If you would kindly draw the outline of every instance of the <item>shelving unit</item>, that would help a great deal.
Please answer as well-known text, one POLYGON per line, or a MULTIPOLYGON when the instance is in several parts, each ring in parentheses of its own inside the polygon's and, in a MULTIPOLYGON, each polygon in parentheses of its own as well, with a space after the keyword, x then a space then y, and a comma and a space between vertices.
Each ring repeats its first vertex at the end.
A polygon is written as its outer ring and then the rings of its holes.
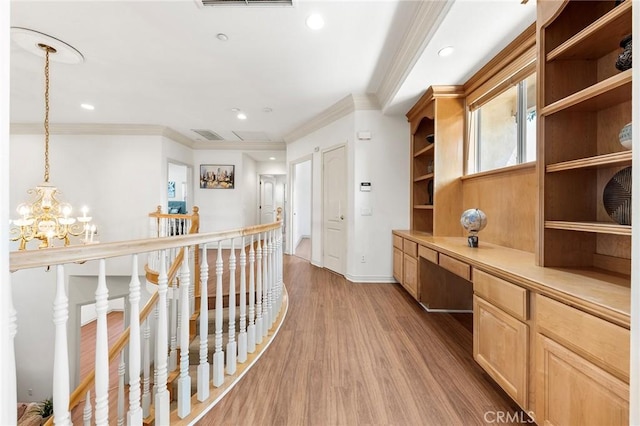
POLYGON ((631 226, 617 224, 607 214, 602 201, 603 189, 614 174, 625 167, 631 166, 631 152, 620 145, 618 135, 622 127, 631 121, 632 70, 620 71, 615 68, 616 58, 622 50, 619 46, 620 40, 632 33, 632 1, 628 0, 616 6, 614 1, 571 1, 561 4, 551 2, 539 5, 542 15, 550 17, 547 21, 538 21, 539 40, 538 49, 540 59, 538 66, 539 158, 542 163, 540 178, 541 227, 538 262, 541 266, 608 269, 612 272, 630 275, 630 250, 631 226))
POLYGON ((411 110, 406 115, 411 124, 411 229, 436 235, 461 235, 461 228, 458 222, 461 206, 461 188, 458 179, 462 174, 462 145, 464 112, 463 107, 463 92, 461 86, 431 86, 411 110))

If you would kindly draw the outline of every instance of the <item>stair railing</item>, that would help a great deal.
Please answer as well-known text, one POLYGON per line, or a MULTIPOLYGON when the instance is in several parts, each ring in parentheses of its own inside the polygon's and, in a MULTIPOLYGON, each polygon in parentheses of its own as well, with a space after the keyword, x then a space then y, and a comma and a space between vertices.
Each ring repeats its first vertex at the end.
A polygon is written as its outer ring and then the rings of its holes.
POLYGON ((277 331, 286 313, 287 301, 282 272, 282 242, 281 223, 268 224, 221 232, 167 236, 148 239, 32 251, 11 252, 9 268, 13 271, 31 268, 52 267, 56 270, 56 294, 54 302, 55 346, 53 379, 54 424, 70 424, 72 416, 79 416, 76 423, 95 417, 95 424, 109 424, 111 419, 117 419, 118 424, 140 424, 153 421, 157 424, 192 423, 214 404, 243 374, 266 348, 277 331), (66 329, 68 312, 64 266, 75 263, 98 264, 96 295, 97 329, 95 353, 95 379, 87 377, 70 396, 66 329), (132 268, 129 298, 131 324, 109 351, 108 346, 107 302, 108 294, 106 267, 108 260, 130 258, 132 268), (192 276, 200 277, 193 283, 200 289, 199 310, 209 313, 209 287, 212 287, 215 304, 213 347, 209 346, 208 315, 200 315, 197 341, 197 369, 191 373, 189 360, 192 276), (180 315, 178 346, 180 352, 177 384, 170 387, 168 380, 169 329, 168 304, 169 283, 176 278, 179 286, 176 290, 180 315), (139 281, 138 256, 159 252, 158 284, 151 299, 140 312, 139 308, 140 294, 144 290, 139 281), (117 392, 110 392, 109 361, 119 363, 117 392), (109 415, 110 402, 118 401, 117 416, 109 415), (72 413, 73 405, 80 403, 83 395, 87 395, 84 407, 79 407, 72 413), (170 250, 176 253, 170 269, 167 265, 170 250), (236 275, 239 275, 239 297, 236 303, 236 275), (155 337, 155 350, 151 350, 150 339, 152 332, 155 337), (215 277, 215 286, 209 281, 210 269, 215 277), (125 385, 125 371, 129 371, 129 383, 125 385), (123 402, 128 391, 128 406, 123 402), (260 316, 262 322, 258 327, 257 320, 260 316), (191 382, 197 384, 192 392, 191 382), (224 312, 224 299, 228 303, 224 312), (238 311, 239 321, 234 320, 238 311))

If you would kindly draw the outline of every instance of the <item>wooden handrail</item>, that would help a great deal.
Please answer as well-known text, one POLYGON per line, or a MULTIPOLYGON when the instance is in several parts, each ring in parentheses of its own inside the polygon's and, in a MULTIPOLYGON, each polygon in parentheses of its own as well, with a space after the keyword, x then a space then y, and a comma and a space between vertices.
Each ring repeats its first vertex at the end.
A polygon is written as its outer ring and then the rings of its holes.
POLYGON ((93 260, 104 259, 167 249, 171 248, 214 243, 233 238, 237 238, 276 229, 282 225, 279 221, 270 224, 258 225, 226 231, 182 235, 169 237, 152 238, 88 245, 82 245, 34 250, 12 251, 9 256, 11 272, 19 270, 32 268, 45 267, 52 265, 74 263, 80 263, 93 260))

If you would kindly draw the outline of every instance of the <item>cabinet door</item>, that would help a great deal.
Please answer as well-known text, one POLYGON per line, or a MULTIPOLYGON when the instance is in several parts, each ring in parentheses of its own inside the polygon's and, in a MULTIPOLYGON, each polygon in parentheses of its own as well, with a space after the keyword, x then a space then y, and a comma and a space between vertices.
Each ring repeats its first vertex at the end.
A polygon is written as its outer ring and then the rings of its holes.
POLYGON ((398 282, 402 284, 403 280, 403 252, 394 246, 393 251, 393 276, 398 282))
POLYGON ((627 425, 629 420, 629 388, 625 383, 561 345, 538 333, 536 340, 537 351, 536 420, 540 425, 563 425, 600 426, 627 425))
POLYGON ((474 358, 501 387, 524 409, 528 409, 528 326, 482 299, 474 295, 474 343, 473 348, 474 358))
POLYGON ((413 297, 417 298, 418 290, 417 292, 418 282, 418 263, 417 259, 406 254, 404 254, 403 271, 403 280, 402 284, 413 297))

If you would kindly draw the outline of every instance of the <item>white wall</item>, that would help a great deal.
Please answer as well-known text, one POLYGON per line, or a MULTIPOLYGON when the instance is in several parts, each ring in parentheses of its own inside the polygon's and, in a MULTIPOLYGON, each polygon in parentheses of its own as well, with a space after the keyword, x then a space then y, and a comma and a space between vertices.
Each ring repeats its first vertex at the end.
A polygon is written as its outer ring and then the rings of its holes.
POLYGON ((257 164, 256 171, 258 175, 266 174, 277 175, 287 175, 287 167, 286 162, 264 161, 255 163, 257 164))
POLYGON ((200 208, 200 232, 212 232, 238 228, 255 224, 257 217, 257 186, 256 161, 241 151, 221 150, 198 150, 193 152, 193 162, 195 166, 194 181, 194 204, 200 208), (235 178, 234 189, 199 189, 199 167, 203 164, 235 165, 235 178))
POLYGON ((392 229, 409 229, 409 185, 410 163, 409 125, 405 118, 384 116, 380 111, 368 111, 355 111, 356 131, 371 131, 371 140, 359 140, 355 136, 353 169, 354 177, 353 194, 354 208, 353 225, 350 229, 350 255, 347 261, 347 278, 352 281, 363 282, 376 282, 393 281, 392 248, 392 229), (371 192, 360 192, 360 182, 371 182, 371 192), (371 212, 370 216, 364 215, 367 208, 371 212), (361 262, 363 255, 366 262, 361 262))
POLYGON ((313 174, 312 179, 313 195, 312 206, 313 216, 312 231, 312 263, 322 267, 322 172, 322 150, 346 143, 348 156, 347 191, 348 200, 347 219, 347 262, 346 279, 359 282, 394 282, 392 270, 392 229, 407 229, 409 225, 409 125, 404 117, 388 117, 377 111, 365 110, 352 113, 288 145, 287 160, 290 165, 306 155, 313 155, 313 174), (361 181, 372 182, 372 192, 362 194, 358 188, 361 181), (356 140, 357 131, 371 131, 372 139, 368 141, 356 140), (371 208, 372 216, 361 216, 363 208, 371 208), (365 255, 365 263, 361 263, 361 256, 365 255))
MULTIPOLYGON (((12 331, 9 327, 13 310, 11 280, 9 270, 9 235, 7 226, 0 226, 0 365, 4 367, 0 369, 0 424, 16 424, 16 416, 15 404, 16 398, 15 374, 12 367, 15 363, 12 331)), ((0 85, 3 89, 0 95, 0 207, 0 223, 7 225, 9 218, 9 186, 10 179, 9 168, 10 164, 9 129, 9 119, 10 115, 8 87, 10 87, 10 75, 9 71, 10 53, 10 1, 1 1, 0 6, 0 85)))
MULTIPOLYGON (((322 172, 322 150, 334 146, 342 144, 348 144, 354 133, 354 114, 352 113, 333 122, 326 126, 287 145, 287 161, 289 165, 306 156, 312 155, 312 209, 314 213, 312 219, 311 240, 312 238, 311 263, 317 266, 322 266, 322 172), (319 148, 316 153, 315 147, 319 148)), ((348 193, 348 197, 352 197, 352 193, 348 193)), ((352 215, 349 210, 347 216, 352 215)), ((347 243, 347 252, 350 250, 347 243)), ((344 184, 351 186, 348 182, 344 184)))
POLYGON ((257 206, 258 192, 258 187, 259 183, 256 168, 256 161, 246 154, 243 154, 243 161, 244 169, 243 171, 244 177, 240 191, 241 191, 243 200, 244 222, 242 226, 247 226, 259 224, 258 210, 257 206))
POLYGON ((292 211, 292 249, 295 250, 300 241, 304 237, 311 237, 311 224, 312 216, 311 212, 312 182, 312 162, 310 160, 295 164, 292 196, 293 200, 292 211))

